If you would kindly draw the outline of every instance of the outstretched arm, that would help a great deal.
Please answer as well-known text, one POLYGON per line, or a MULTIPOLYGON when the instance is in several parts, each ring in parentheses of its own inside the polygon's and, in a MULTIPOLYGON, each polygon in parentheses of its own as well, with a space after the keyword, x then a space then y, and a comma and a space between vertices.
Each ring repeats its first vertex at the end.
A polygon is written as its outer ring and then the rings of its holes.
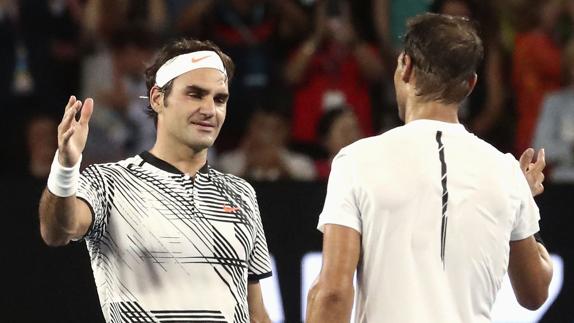
POLYGON ((324 322, 337 323, 350 322, 353 303, 354 292, 353 281, 355 271, 357 267, 360 253, 360 244, 361 238, 359 232, 348 227, 332 224, 326 224, 324 231, 323 254, 323 264, 318 278, 310 290, 308 296, 307 314, 306 323, 320 323, 324 322))
POLYGON ((56 246, 67 244, 71 239, 80 238, 86 233, 92 221, 91 212, 86 203, 76 198, 75 194, 77 186, 79 171, 79 164, 81 160, 81 155, 86 143, 88 132, 88 124, 93 108, 93 99, 87 99, 82 108, 82 102, 71 96, 66 107, 64 115, 58 127, 58 148, 57 157, 54 161, 48 182, 48 186, 44 191, 40 201, 39 209, 40 221, 40 229, 43 240, 49 245, 56 246), (76 120, 75 116, 81 110, 80 120, 76 120))

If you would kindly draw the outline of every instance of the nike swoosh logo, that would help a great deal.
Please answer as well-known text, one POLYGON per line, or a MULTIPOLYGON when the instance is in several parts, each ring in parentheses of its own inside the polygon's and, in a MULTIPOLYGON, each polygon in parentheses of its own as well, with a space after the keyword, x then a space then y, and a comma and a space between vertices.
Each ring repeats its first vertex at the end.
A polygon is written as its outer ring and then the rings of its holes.
POLYGON ((239 210, 241 209, 238 207, 233 207, 228 205, 224 205, 223 207, 223 211, 227 213, 232 213, 239 210))
POLYGON ((192 63, 196 63, 200 61, 209 57, 209 55, 207 56, 205 56, 197 58, 192 58, 191 61, 192 59, 192 63))

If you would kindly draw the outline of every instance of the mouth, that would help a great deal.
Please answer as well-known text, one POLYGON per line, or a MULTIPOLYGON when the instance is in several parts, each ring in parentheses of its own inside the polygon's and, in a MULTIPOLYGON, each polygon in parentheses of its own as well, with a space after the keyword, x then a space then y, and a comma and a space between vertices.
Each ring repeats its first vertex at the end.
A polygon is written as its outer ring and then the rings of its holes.
POLYGON ((192 121, 191 124, 199 128, 200 130, 205 131, 211 131, 216 128, 216 125, 214 123, 203 121, 192 121))

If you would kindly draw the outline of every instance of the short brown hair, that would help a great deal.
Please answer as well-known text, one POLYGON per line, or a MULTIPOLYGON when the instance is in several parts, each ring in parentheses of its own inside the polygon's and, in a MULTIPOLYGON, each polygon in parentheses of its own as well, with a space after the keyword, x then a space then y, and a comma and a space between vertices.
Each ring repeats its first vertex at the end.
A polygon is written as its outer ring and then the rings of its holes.
MULTIPOLYGON (((199 51, 207 50, 216 52, 218 54, 222 61, 226 71, 229 83, 233 77, 235 66, 230 57, 221 51, 221 50, 217 45, 210 41, 204 41, 188 38, 180 38, 169 43, 161 48, 154 61, 145 71, 146 83, 148 94, 156 83, 155 77, 158 70, 163 64, 174 57, 184 54, 199 51)), ((160 89, 164 92, 164 103, 172 90, 173 80, 171 80, 160 89)), ((146 109, 146 114, 152 118, 157 126, 157 113, 148 105, 146 109)))
POLYGON ((484 48, 474 23, 466 18, 430 13, 426 13, 414 17, 408 20, 404 52, 411 58, 416 79, 417 95, 428 101, 440 101, 446 103, 459 103, 469 94, 468 79, 474 75, 484 55, 484 48))

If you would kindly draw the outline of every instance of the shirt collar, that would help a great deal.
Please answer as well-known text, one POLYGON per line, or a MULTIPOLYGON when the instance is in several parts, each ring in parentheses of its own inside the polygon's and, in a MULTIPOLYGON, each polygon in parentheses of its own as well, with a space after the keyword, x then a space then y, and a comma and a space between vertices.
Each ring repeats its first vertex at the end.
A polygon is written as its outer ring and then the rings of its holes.
MULTIPOLYGON (((153 166, 162 170, 174 174, 183 175, 185 174, 174 166, 167 162, 155 156, 148 151, 145 151, 139 154, 144 162, 148 163, 153 166)), ((199 173, 207 175, 209 172, 209 167, 207 162, 199 169, 199 173)))
POLYGON ((431 128, 434 129, 447 131, 468 132, 463 125, 459 123, 453 123, 435 120, 427 119, 418 119, 410 122, 405 125, 411 127, 431 128))

